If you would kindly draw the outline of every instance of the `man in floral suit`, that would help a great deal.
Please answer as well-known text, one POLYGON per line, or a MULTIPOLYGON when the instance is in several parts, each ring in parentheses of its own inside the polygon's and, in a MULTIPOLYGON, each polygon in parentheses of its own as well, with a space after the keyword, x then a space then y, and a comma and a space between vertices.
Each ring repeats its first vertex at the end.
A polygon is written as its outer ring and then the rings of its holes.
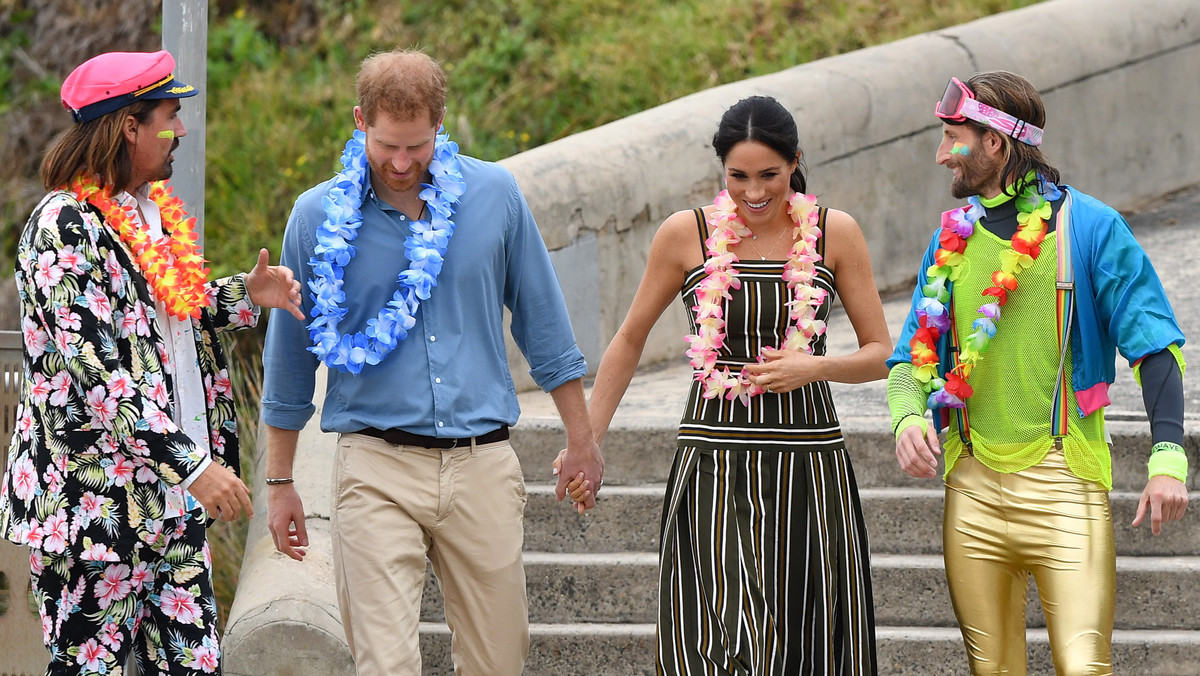
POLYGON ((0 498, 0 534, 29 548, 34 590, 51 659, 47 674, 120 674, 132 649, 141 673, 199 674, 221 672, 206 527, 209 517, 233 520, 252 511, 248 490, 237 474, 239 460, 232 388, 216 330, 254 326, 261 307, 287 307, 299 315, 299 286, 288 269, 268 266, 265 248, 252 272, 210 282, 183 206, 164 183, 172 172, 172 153, 186 132, 178 116, 180 100, 197 92, 173 77, 174 59, 166 53, 105 53, 82 64, 63 82, 62 100, 76 121, 49 148, 40 173, 49 193, 35 208, 18 243, 16 277, 22 312, 24 380, 0 498))

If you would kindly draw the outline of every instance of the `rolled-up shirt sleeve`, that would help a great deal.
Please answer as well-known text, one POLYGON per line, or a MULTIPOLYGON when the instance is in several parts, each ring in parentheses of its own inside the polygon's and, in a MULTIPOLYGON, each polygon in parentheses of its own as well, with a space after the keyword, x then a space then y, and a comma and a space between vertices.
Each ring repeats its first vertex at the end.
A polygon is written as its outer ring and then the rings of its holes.
MULTIPOLYGON (((310 346, 307 326, 284 309, 271 310, 263 356, 264 381, 262 399, 262 418, 265 423, 278 428, 296 430, 302 429, 316 410, 313 400, 317 357, 306 349, 310 346)), ((296 280, 307 280, 309 275, 308 262, 312 249, 306 217, 298 206, 291 212, 285 232, 281 255, 281 264, 291 269, 296 280)), ((306 287, 301 292, 303 302, 302 307, 306 317, 311 316, 312 302, 306 287)))
POLYGON ((508 230, 506 240, 508 252, 504 302, 512 314, 511 332, 515 342, 529 363, 531 377, 543 391, 549 392, 570 381, 581 378, 587 373, 586 360, 577 346, 559 281, 545 245, 532 214, 516 183, 512 179, 508 204, 508 230))

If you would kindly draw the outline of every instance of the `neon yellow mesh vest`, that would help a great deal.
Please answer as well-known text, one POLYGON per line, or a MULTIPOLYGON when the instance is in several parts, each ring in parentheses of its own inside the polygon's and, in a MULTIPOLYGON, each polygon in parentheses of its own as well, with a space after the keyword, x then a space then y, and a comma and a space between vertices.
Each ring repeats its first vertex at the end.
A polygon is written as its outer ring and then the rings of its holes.
MULTIPOLYGON (((1020 274, 1018 289, 1009 295, 988 351, 976 366, 969 379, 975 394, 966 401, 973 455, 989 468, 1006 474, 1037 465, 1053 445, 1051 433, 1051 409, 1060 356, 1056 323, 1057 231, 1046 236, 1035 264, 1020 274)), ((958 335, 969 336, 980 305, 988 301, 981 292, 991 284, 991 273, 999 268, 1000 254, 1011 245, 979 225, 969 239, 960 276, 954 284, 952 302, 958 335)), ((1085 418, 1080 418, 1074 392, 1067 388, 1068 434, 1062 445, 1068 467, 1080 478, 1096 482, 1111 490, 1111 459, 1104 426, 1103 409, 1085 418)), ((946 475, 965 450, 953 415, 945 446, 946 475)), ((1072 365, 1069 354, 1065 366, 1069 384, 1072 365)))

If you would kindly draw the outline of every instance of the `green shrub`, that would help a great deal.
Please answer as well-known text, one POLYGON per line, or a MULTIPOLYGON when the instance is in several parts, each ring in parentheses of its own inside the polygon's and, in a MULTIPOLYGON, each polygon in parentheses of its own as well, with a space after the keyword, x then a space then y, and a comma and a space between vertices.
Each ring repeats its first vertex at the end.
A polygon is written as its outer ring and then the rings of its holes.
POLYGON ((934 0, 849 0, 841 2, 802 0, 662 0, 653 3, 622 0, 455 0, 437 3, 309 2, 320 10, 302 29, 271 19, 280 11, 269 2, 210 18, 206 248, 216 274, 226 274, 249 265, 253 251, 264 244, 276 253, 293 200, 304 190, 334 173, 343 143, 353 129, 354 79, 360 60, 374 51, 419 46, 443 63, 451 83, 446 128, 466 153, 485 159, 496 160, 715 85, 772 72, 817 59, 1030 4, 1035 0, 972 0, 948 4, 934 0))

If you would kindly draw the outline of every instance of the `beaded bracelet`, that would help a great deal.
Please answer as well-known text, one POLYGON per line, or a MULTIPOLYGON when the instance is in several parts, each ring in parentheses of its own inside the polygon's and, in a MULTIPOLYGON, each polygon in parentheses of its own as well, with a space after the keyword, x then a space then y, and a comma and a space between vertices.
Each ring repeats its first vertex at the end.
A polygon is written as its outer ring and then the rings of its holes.
POLYGON ((1172 442, 1161 442, 1154 444, 1150 458, 1147 464, 1149 477, 1165 475, 1186 483, 1188 472, 1188 459, 1183 447, 1172 442))

